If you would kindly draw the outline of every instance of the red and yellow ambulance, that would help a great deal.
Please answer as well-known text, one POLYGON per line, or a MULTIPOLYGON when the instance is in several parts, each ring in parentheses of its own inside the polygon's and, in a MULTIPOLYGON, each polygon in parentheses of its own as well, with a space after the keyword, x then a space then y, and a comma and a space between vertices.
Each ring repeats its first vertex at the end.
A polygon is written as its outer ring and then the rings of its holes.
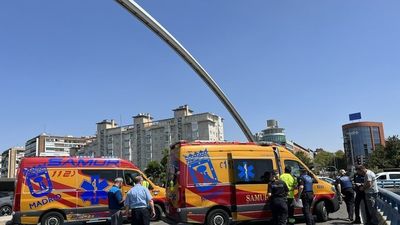
MULTIPOLYGON (((293 175, 299 175, 301 169, 308 169, 302 162, 289 151, 283 147, 274 145, 264 146, 253 143, 225 143, 195 142, 191 143, 181 142, 172 146, 170 152, 167 173, 167 217, 175 222, 196 223, 211 225, 227 225, 231 221, 236 222, 254 220, 268 220, 272 217, 267 195, 269 175, 273 170, 284 171, 285 166, 291 166, 293 175)), ((328 220, 328 212, 335 212, 340 208, 335 191, 331 184, 319 179, 309 171, 315 180, 314 187, 315 198, 312 207, 313 212, 320 221, 328 220)), ((302 215, 301 208, 296 208, 295 215, 302 215)))
POLYGON ((23 159, 19 165, 13 208, 14 212, 12 222, 15 224, 25 224, 62 225, 64 221, 85 221, 109 219, 107 192, 111 187, 115 178, 120 177, 124 179, 124 184, 122 188, 123 196, 133 186, 133 178, 139 175, 143 176, 144 180, 149 182, 149 188, 153 196, 156 207, 157 215, 159 218, 164 208, 165 196, 165 189, 157 186, 150 180, 134 165, 130 162, 125 160, 109 158, 81 158, 59 157, 34 157, 23 159))

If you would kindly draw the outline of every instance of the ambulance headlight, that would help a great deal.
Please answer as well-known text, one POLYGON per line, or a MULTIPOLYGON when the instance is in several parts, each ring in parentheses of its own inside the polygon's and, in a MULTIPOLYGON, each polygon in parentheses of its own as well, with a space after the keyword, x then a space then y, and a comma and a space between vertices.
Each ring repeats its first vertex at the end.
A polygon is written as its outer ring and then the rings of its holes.
POLYGON ((159 192, 157 189, 157 191, 153 191, 153 195, 156 196, 160 193, 159 192))

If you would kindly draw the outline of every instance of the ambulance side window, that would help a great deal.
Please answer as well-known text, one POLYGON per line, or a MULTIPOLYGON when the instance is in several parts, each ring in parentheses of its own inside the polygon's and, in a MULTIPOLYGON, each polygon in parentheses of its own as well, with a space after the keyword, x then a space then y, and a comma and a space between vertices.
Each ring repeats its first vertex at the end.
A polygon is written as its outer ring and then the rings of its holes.
POLYGON ((286 160, 284 161, 285 167, 290 166, 292 171, 292 173, 291 174, 296 177, 300 177, 301 169, 303 169, 303 167, 299 162, 292 160, 286 160))
POLYGON ((233 159, 234 172, 235 176, 235 184, 266 184, 270 182, 270 175, 273 170, 273 161, 270 159, 233 159))
POLYGON ((142 174, 139 173, 139 172, 131 170, 124 170, 124 178, 125 184, 130 186, 134 186, 134 178, 142 174))

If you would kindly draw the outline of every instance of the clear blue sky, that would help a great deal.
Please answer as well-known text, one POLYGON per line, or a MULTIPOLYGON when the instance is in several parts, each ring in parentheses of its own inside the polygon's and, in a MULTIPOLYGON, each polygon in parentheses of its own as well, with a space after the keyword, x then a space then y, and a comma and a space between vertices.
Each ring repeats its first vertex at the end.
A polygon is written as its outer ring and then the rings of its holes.
MULTIPOLYGON (((348 122, 348 114, 361 111, 364 120, 384 122, 386 136, 399 134, 400 120, 400 0, 372 1, 367 0, 353 1, 322 0, 308 1, 214 1, 208 0, 190 1, 141 0, 137 1, 166 27, 200 62, 220 85, 242 115, 253 132, 263 130, 267 119, 276 118, 286 130, 288 138, 312 149, 320 147, 330 150, 342 149, 341 125, 348 122)), ((97 121, 113 118, 126 124, 131 123, 131 116, 141 112, 149 112, 156 120, 171 117, 173 108, 188 103, 195 112, 213 112, 225 118, 225 137, 229 140, 245 140, 244 136, 224 107, 195 74, 169 47, 113 0, 26 1, 0 1, 0 152, 12 146, 24 145, 26 140, 44 132, 60 135, 94 135, 97 121)))

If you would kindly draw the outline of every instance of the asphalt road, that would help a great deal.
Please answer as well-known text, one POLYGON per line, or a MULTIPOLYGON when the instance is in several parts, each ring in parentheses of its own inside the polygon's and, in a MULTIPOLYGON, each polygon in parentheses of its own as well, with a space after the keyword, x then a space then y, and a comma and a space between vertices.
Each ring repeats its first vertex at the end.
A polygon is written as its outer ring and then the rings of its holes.
MULTIPOLYGON (((329 221, 323 223, 319 223, 317 224, 326 225, 330 224, 335 225, 337 225, 352 224, 344 219, 347 218, 347 214, 345 205, 343 204, 342 203, 340 210, 335 213, 330 214, 329 217, 329 221)), ((269 224, 271 223, 263 222, 248 222, 246 223, 241 223, 241 225, 247 224, 250 225, 262 225, 269 224)), ((0 225, 5 225, 6 221, 7 221, 12 218, 10 217, 4 217, 0 218, 0 225)), ((162 221, 157 221, 159 222, 152 222, 151 225, 166 225, 168 224, 162 221)), ((304 221, 301 221, 301 219, 299 219, 296 224, 302 225, 304 224, 305 225, 304 221)), ((68 223, 68 225, 82 225, 82 223, 68 223)), ((91 223, 89 224, 98 225, 104 225, 107 223, 91 223)))

